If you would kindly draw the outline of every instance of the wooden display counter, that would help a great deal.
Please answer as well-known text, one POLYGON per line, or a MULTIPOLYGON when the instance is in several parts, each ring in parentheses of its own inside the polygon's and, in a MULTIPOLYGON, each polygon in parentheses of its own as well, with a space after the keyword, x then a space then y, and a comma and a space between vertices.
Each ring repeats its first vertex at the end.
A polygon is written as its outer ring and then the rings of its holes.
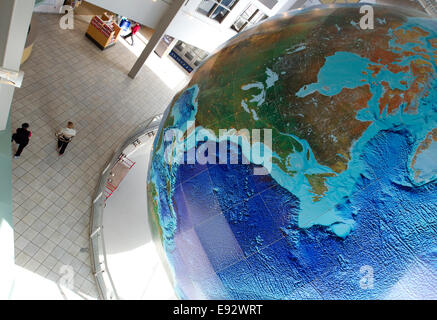
POLYGON ((85 35, 94 42, 99 48, 103 50, 114 45, 116 43, 118 36, 121 32, 121 28, 115 23, 108 24, 103 21, 100 17, 94 16, 91 21, 89 25, 88 29, 85 35))

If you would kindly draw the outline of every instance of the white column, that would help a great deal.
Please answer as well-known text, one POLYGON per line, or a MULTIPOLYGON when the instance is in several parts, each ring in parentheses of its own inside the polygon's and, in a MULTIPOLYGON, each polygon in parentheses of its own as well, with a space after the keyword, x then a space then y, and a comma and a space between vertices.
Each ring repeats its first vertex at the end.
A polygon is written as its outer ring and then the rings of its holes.
POLYGON ((174 0, 174 1, 167 11, 161 19, 156 27, 153 35, 149 41, 146 46, 129 73, 129 77, 134 78, 140 70, 149 56, 153 51, 156 46, 164 35, 168 27, 179 10, 184 4, 185 0, 174 0))
MULTIPOLYGON (((14 87, 2 84, 0 84, 0 299, 5 299, 9 298, 12 292, 15 275, 14 252, 14 238, 12 214, 11 169, 10 127, 7 126, 10 107, 14 91, 14 87)), ((34 4, 34 0, 0 0, 0 66, 17 71, 19 68, 34 4)))
MULTIPOLYGON (((0 66, 8 69, 17 70, 20 68, 20 64, 25 44, 34 5, 34 0, 0 0, 0 66)), ((14 91, 14 87, 3 84, 0 84, 0 131, 5 129, 8 118, 13 95, 14 91)))

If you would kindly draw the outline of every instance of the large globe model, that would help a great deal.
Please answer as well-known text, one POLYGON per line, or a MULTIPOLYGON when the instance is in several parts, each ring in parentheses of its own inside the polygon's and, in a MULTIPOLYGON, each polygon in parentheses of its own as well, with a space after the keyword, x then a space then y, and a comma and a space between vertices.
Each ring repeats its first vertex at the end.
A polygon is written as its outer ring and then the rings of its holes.
POLYGON ((188 86, 177 95, 168 109, 155 142, 148 180, 149 213, 179 298, 236 299, 344 299, 437 298, 437 22, 414 12, 374 5, 374 29, 362 29, 360 7, 345 5, 284 14, 238 35, 199 67, 188 86))

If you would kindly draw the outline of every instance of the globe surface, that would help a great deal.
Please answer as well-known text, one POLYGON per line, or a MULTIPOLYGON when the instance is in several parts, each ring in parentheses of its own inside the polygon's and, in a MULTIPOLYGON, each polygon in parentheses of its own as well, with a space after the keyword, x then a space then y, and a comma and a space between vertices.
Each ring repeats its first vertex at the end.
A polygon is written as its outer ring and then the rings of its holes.
POLYGON ((179 297, 185 299, 343 299, 437 298, 437 76, 437 22, 415 12, 374 5, 375 22, 374 29, 361 30, 359 6, 347 5, 304 10, 271 19, 233 38, 199 67, 187 87, 176 96, 167 111, 155 141, 148 181, 149 215, 179 297), (228 139, 221 138, 220 129, 228 130, 228 139), (259 151, 258 157, 253 157, 257 147, 259 151))

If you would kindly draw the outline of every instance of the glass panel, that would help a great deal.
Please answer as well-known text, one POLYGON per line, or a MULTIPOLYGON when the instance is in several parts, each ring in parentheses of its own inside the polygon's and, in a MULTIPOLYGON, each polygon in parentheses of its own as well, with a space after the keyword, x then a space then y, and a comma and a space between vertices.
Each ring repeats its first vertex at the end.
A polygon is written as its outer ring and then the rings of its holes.
POLYGON ((242 13, 241 17, 245 18, 246 20, 250 20, 251 16, 257 11, 259 11, 256 6, 251 5, 242 13))
POLYGON ((239 32, 240 31, 244 28, 247 23, 247 21, 240 17, 238 18, 237 19, 232 27, 235 31, 239 32))
POLYGON ((253 24, 255 24, 263 20, 268 17, 260 11, 258 12, 257 12, 251 20, 250 22, 253 24))
POLYGON ((200 4, 197 9, 198 12, 208 16, 209 14, 209 13, 216 4, 213 0, 203 0, 200 4))
POLYGON ((211 18, 219 22, 222 22, 225 17, 226 17, 229 12, 225 7, 219 6, 218 6, 210 17, 211 18))
POLYGON ((203 0, 198 7, 196 11, 205 15, 221 23, 223 20, 239 0, 203 0))
POLYGON ((276 0, 260 0, 258 1, 267 7, 267 8, 271 9, 279 2, 276 0))
POLYGON ((185 55, 185 56, 188 60, 192 60, 194 57, 190 52, 186 52, 185 55))
POLYGON ((219 1, 221 5, 229 9, 230 10, 232 9, 237 2, 237 0, 222 0, 224 1, 219 1))
POLYGON ((254 5, 250 5, 237 19, 231 27, 234 30, 238 32, 242 31, 247 28, 255 24, 268 17, 267 15, 266 15, 259 9, 254 5))
POLYGON ((178 41, 178 42, 175 47, 178 51, 183 51, 183 50, 185 46, 185 45, 182 41, 178 41))
POLYGON ((207 55, 208 54, 204 51, 196 47, 193 47, 193 51, 192 51, 196 56, 200 58, 200 60, 204 59, 207 55))
POLYGON ((197 56, 199 56, 199 53, 200 55, 202 50, 196 47, 193 47, 192 49, 192 53, 196 55, 197 56))
POLYGON ((198 56, 200 60, 204 60, 208 55, 208 53, 204 51, 202 51, 202 52, 198 54, 198 56))

